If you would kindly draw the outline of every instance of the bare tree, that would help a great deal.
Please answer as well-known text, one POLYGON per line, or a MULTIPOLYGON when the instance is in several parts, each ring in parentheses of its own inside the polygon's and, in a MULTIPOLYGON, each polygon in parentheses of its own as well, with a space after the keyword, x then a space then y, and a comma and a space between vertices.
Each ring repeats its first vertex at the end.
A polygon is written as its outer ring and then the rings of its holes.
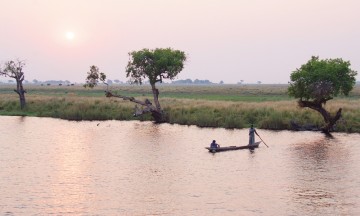
POLYGON ((13 61, 13 60, 5 62, 3 67, 1 68, 0 69, 0 74, 1 76, 10 77, 16 80, 17 88, 13 90, 19 95, 21 109, 23 109, 26 105, 25 94, 26 92, 23 87, 24 76, 23 67, 25 66, 25 62, 17 59, 18 60, 13 61))

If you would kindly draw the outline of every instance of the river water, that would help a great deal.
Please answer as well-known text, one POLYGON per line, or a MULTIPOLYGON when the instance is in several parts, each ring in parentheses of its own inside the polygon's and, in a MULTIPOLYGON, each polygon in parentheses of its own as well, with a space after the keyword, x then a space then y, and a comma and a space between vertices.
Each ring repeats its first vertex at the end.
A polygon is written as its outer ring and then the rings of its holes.
POLYGON ((0 121, 0 215, 245 215, 360 215, 360 134, 337 133, 332 140, 317 132, 298 132, 257 130, 269 148, 262 144, 255 151, 243 150, 223 152, 213 154, 204 149, 214 139, 223 146, 232 145, 245 145, 248 139, 247 130, 204 129, 193 126, 184 126, 164 124, 158 125, 148 122, 129 121, 77 122, 46 118, 22 117, 11 117, 1 116, 0 121))

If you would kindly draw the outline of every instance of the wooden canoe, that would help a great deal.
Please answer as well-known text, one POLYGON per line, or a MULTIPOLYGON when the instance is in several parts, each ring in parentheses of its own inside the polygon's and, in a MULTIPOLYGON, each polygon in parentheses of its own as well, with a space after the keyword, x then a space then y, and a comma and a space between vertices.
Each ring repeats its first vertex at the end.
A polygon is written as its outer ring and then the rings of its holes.
POLYGON ((217 152, 226 151, 234 150, 247 149, 251 149, 258 148, 260 143, 262 142, 260 140, 259 142, 255 142, 255 143, 251 145, 241 146, 231 146, 215 148, 205 147, 205 148, 210 151, 208 152, 213 152, 213 153, 217 152))

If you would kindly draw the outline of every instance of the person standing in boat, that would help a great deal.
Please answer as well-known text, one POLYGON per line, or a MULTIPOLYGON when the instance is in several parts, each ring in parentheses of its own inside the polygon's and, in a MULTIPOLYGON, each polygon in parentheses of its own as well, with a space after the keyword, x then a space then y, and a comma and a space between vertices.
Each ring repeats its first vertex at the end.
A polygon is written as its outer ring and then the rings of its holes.
POLYGON ((259 136, 256 130, 253 126, 253 124, 251 124, 251 128, 249 130, 249 145, 251 145, 255 143, 255 134, 259 136))
POLYGON ((218 145, 214 139, 210 145, 210 148, 219 148, 220 147, 219 143, 218 145))

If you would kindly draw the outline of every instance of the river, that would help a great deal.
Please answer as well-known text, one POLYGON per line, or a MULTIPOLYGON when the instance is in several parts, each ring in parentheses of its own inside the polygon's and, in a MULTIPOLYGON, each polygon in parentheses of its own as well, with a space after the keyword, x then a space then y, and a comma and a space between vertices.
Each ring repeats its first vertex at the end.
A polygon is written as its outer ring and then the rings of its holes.
POLYGON ((262 144, 255 151, 243 150, 215 153, 210 153, 204 148, 214 139, 222 146, 248 144, 248 130, 235 130, 200 128, 196 127, 133 121, 84 121, 78 122, 47 118, 0 116, 0 215, 223 215, 360 215, 360 134, 335 133, 332 140, 317 132, 301 132, 257 130, 269 148, 262 144))

